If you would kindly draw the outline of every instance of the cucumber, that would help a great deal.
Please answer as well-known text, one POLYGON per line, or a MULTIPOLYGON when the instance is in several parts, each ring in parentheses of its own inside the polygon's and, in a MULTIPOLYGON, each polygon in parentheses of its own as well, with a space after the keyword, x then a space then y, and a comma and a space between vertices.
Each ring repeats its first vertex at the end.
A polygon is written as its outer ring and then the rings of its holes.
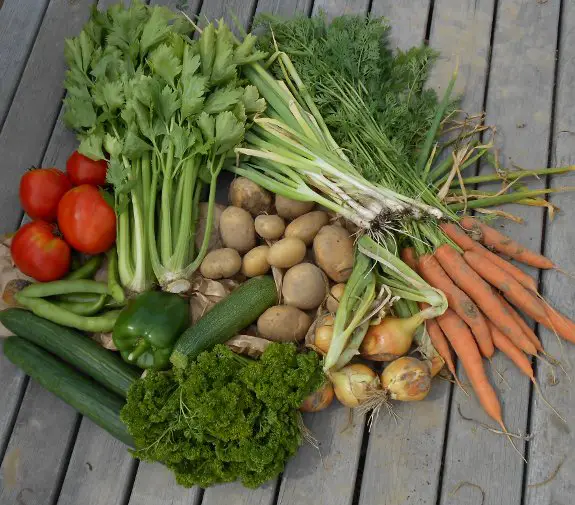
POLYGON ((44 350, 20 337, 10 337, 4 341, 4 353, 7 358, 44 387, 108 432, 117 439, 128 445, 133 447, 134 443, 126 427, 120 419, 120 412, 125 403, 122 399, 73 369, 44 350))
POLYGON ((141 375, 141 371, 136 370, 123 361, 118 355, 102 347, 80 332, 56 324, 37 316, 27 310, 11 308, 0 312, 0 322, 13 333, 27 340, 52 353, 92 378, 109 390, 125 398, 130 385, 141 375))
POLYGON ((267 309, 278 302, 276 286, 271 276, 254 277, 244 283, 216 305, 194 325, 186 330, 179 338, 169 359, 176 368, 186 368, 190 359, 194 360, 200 353, 228 340, 236 335, 238 331, 250 325, 267 309))

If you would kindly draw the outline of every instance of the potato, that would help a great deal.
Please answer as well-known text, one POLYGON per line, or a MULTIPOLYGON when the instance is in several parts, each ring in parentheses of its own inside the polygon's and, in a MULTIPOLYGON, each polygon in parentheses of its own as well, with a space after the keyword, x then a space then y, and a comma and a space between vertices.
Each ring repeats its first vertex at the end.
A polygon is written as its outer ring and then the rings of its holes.
POLYGON ((312 319, 307 314, 296 307, 284 305, 279 305, 268 308, 259 318, 257 324, 258 331, 260 335, 270 340, 281 342, 295 341, 299 341, 303 339, 312 323, 312 319))
POLYGON ((321 228, 313 242, 313 249, 316 263, 334 282, 343 282, 347 281, 352 271, 354 259, 354 246, 353 241, 346 230, 339 226, 329 225, 321 228))
POLYGON ((229 193, 229 200, 232 206, 243 208, 255 216, 269 212, 272 205, 272 196, 268 191, 249 179, 244 177, 238 177, 233 180, 230 186, 229 193))
MULTIPOLYGON (((224 247, 222 241, 220 234, 220 218, 222 213, 226 207, 220 204, 215 204, 214 207, 212 231, 209 240, 208 251, 224 247)), ((197 228, 195 235, 195 246, 198 251, 201 247, 207 223, 208 203, 206 201, 199 204, 199 216, 197 228)))
POLYGON ((290 268, 284 275, 282 286, 282 292, 285 304, 306 310, 316 309, 324 300, 326 296, 328 283, 324 273, 316 266, 310 263, 301 263, 290 268))
POLYGON ((304 258, 306 254, 306 247, 303 241, 297 238, 285 238, 273 244, 270 248, 268 252, 267 260, 270 265, 280 268, 289 268, 301 262, 304 258))
POLYGON ((330 293, 327 299, 326 306, 330 313, 336 313, 339 306, 339 302, 344 292, 346 284, 344 283, 338 283, 331 287, 330 293))
POLYGON ((242 263, 242 273, 248 277, 252 277, 266 274, 270 268, 267 258, 269 247, 266 245, 261 245, 247 252, 243 258, 242 263))
POLYGON ((307 202, 289 199, 278 194, 275 199, 276 212, 280 216, 286 219, 291 220, 296 218, 311 211, 315 205, 314 202, 307 202))
POLYGON ((309 247, 312 243, 314 238, 321 228, 329 223, 329 218, 326 212, 320 211, 315 211, 304 214, 289 223, 285 230, 285 237, 293 237, 300 238, 309 247))
POLYGON ((255 218, 255 229, 258 235, 267 240, 277 240, 284 234, 285 228, 284 220, 280 216, 274 215, 260 215, 255 218))
POLYGON ((229 248, 220 248, 212 251, 208 253, 202 262, 200 268, 200 272, 203 277, 216 280, 231 277, 238 273, 242 265, 242 260, 239 254, 235 249, 229 248))
POLYGON ((255 232, 254 221, 249 212, 242 208, 230 206, 223 211, 220 218, 220 233, 223 243, 226 247, 233 248, 242 254, 254 248, 256 244, 256 236, 255 232))

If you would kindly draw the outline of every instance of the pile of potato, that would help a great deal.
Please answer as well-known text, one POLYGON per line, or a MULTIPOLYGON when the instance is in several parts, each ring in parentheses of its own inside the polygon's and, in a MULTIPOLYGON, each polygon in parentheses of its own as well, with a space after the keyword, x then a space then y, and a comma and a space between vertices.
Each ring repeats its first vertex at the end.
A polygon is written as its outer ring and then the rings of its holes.
POLYGON ((252 277, 268 273, 272 267, 283 274, 281 289, 281 304, 270 308, 260 316, 257 322, 257 330, 261 337, 277 341, 299 341, 304 338, 316 315, 318 307, 325 303, 328 310, 335 313, 337 302, 352 271, 354 255, 353 241, 348 230, 324 210, 314 210, 314 203, 292 200, 276 194, 274 199, 270 193, 248 179, 241 177, 234 180, 230 187, 229 198, 231 205, 225 208, 219 207, 215 214, 214 228, 216 232, 212 237, 211 249, 200 266, 200 272, 205 278, 217 280, 225 278, 252 277))

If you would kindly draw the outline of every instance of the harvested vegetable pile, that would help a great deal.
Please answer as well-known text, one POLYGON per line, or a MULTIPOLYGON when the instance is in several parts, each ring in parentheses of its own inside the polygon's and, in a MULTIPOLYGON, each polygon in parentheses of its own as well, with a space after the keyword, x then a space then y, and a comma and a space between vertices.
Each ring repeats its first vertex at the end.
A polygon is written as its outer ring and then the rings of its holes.
POLYGON ((187 369, 170 374, 152 371, 132 386, 121 415, 136 443, 135 455, 141 459, 161 462, 174 471, 179 484, 190 487, 196 485, 206 487, 219 483, 240 480, 246 487, 257 487, 281 472, 287 459, 294 455, 302 441, 300 415, 297 410, 307 395, 319 388, 324 380, 318 356, 314 353, 298 354, 294 345, 273 343, 257 361, 242 358, 223 346, 216 346, 212 351, 203 353, 187 369))
POLYGON ((328 22, 323 16, 285 20, 263 15, 258 22, 265 31, 259 39, 250 33, 238 41, 223 20, 200 28, 179 13, 137 2, 129 8, 117 4, 103 13, 96 10, 78 37, 66 41, 66 123, 79 134, 80 146, 70 157, 65 171, 38 168, 21 178, 21 205, 33 220, 16 233, 9 249, 18 271, 4 291, 3 301, 13 307, 0 313, 0 320, 15 336, 6 340, 5 355, 36 380, 128 445, 138 459, 165 463, 183 486, 206 486, 238 480, 253 488, 278 475, 306 437, 300 412, 318 412, 334 401, 376 418, 381 406, 425 399, 444 365, 457 382, 454 351, 485 411, 508 435, 497 393, 487 378, 484 359, 501 350, 538 387, 530 360, 535 356, 558 366, 519 312, 575 343, 575 323, 551 307, 538 293, 536 281, 504 257, 541 269, 560 269, 547 258, 523 247, 465 211, 510 202, 543 206, 545 190, 530 191, 516 184, 522 177, 567 172, 572 167, 511 172, 500 168, 481 116, 459 122, 452 92, 455 74, 441 99, 425 85, 435 53, 424 47, 394 53, 387 40, 386 20, 347 15, 328 22), (222 169, 235 173, 227 207, 214 202, 222 169), (464 178, 461 173, 482 158, 495 166, 494 174, 464 178), (467 186, 497 179, 506 183, 499 193, 481 193, 467 186))

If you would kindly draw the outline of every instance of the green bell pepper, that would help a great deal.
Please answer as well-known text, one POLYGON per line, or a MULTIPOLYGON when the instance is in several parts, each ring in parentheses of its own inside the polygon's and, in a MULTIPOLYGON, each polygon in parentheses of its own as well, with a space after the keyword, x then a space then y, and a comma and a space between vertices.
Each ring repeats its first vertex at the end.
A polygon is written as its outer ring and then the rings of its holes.
POLYGON ((157 291, 149 291, 141 294, 129 301, 127 306, 121 311, 114 327, 112 336, 115 345, 120 352, 124 360, 141 368, 166 369, 169 365, 169 358, 176 340, 187 327, 189 316, 188 303, 178 295, 157 291))

